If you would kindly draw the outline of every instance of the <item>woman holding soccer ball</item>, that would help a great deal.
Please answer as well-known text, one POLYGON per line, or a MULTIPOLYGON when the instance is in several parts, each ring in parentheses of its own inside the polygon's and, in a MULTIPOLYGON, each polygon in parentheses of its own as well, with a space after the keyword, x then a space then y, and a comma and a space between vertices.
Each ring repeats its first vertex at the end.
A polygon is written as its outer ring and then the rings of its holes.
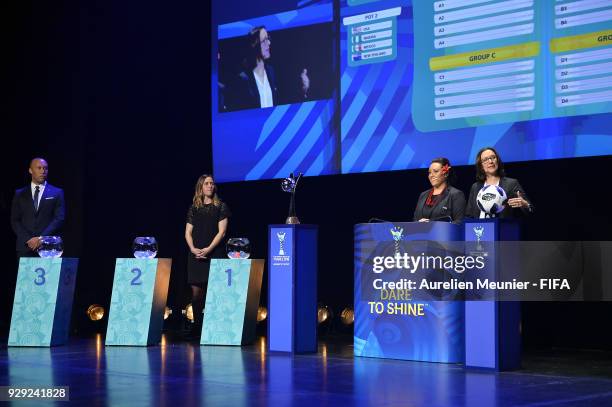
POLYGON ((503 162, 494 147, 485 147, 478 152, 476 159, 477 182, 472 185, 467 204, 466 217, 475 218, 488 218, 492 217, 507 218, 518 217, 524 214, 533 213, 533 207, 518 180, 505 176, 503 162))
POLYGON ((449 160, 443 157, 432 160, 428 170, 428 178, 432 188, 421 193, 413 217, 414 221, 424 222, 433 221, 450 221, 456 223, 461 222, 464 216, 466 203, 464 193, 450 185, 450 180, 453 174, 449 160))

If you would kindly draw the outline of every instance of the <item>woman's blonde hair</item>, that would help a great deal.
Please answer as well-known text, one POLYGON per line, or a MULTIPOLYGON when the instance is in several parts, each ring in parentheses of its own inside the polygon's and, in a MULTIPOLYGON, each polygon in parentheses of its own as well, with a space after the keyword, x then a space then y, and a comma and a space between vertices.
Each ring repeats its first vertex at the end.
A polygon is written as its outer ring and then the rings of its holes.
MULTIPOLYGON (((214 177, 210 174, 204 174, 199 177, 195 187, 195 191, 193 199, 193 205, 197 208, 203 207, 205 197, 203 191, 203 185, 207 177, 208 178, 212 178, 214 183, 214 177)), ((214 192, 212 200, 213 200, 213 205, 218 206, 221 204, 221 201, 217 194, 216 183, 214 187, 214 192)))

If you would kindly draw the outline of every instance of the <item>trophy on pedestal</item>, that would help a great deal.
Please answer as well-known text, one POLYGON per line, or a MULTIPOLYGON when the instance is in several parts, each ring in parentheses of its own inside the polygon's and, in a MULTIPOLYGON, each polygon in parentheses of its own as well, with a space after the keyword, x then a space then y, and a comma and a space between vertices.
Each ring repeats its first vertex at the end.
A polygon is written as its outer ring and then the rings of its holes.
POLYGON ((303 174, 299 173, 296 178, 292 172, 290 176, 282 180, 281 186, 283 191, 291 193, 289 212, 288 216, 285 223, 288 224, 299 224, 300 222, 296 214, 295 209, 295 191, 297 187, 299 180, 303 174))

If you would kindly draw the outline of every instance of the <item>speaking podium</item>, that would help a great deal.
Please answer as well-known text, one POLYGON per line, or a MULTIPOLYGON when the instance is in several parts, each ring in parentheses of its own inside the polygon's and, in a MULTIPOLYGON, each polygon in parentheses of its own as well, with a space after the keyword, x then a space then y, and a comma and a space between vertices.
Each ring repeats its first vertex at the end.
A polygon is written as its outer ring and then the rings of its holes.
MULTIPOLYGON (((465 301, 465 340, 466 352, 465 367, 471 367, 496 370, 500 371, 520 368, 521 346, 521 336, 520 332, 521 316, 520 301, 465 301)), ((484 271, 494 278, 498 275, 501 264, 501 254, 496 246, 496 242, 519 240, 520 234, 519 224, 515 221, 503 219, 466 219, 464 224, 466 249, 475 246, 469 242, 481 243, 484 247, 491 269, 484 271)))
POLYGON ((8 346, 52 346, 61 345, 67 342, 69 330, 78 262, 78 258, 47 258, 21 257, 19 261, 19 267, 8 342, 8 346))
POLYGON ((398 281, 404 277, 408 277, 405 270, 389 269, 379 273, 374 272, 374 257, 391 257, 408 252, 418 255, 422 250, 444 253, 452 248, 447 247, 446 242, 461 242, 463 229, 460 225, 444 222, 428 222, 368 223, 354 225, 355 257, 354 301, 355 307, 354 356, 386 358, 449 363, 460 363, 464 361, 464 335, 463 330, 464 306, 462 301, 427 301, 406 299, 407 292, 403 290, 378 290, 374 288, 375 279, 385 279, 389 281, 398 281))
POLYGON ((258 259, 212 259, 210 267, 200 345, 243 345, 251 343, 255 340, 257 318, 264 264, 264 260, 258 259))
POLYGON ((154 345, 160 342, 164 315, 166 304, 172 259, 166 258, 117 258, 116 263, 105 345, 122 345, 141 346, 154 345))
POLYGON ((268 278, 269 288, 268 347, 269 351, 300 353, 317 352, 317 237, 318 229, 316 225, 307 225, 303 224, 291 225, 269 225, 269 246, 268 266, 269 274, 268 278))

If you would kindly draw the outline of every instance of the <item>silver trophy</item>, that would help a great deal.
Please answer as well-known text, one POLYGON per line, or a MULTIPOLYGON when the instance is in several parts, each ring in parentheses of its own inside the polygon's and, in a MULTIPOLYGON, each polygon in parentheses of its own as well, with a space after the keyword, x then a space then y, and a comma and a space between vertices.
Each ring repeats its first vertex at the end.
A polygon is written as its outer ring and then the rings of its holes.
POLYGON ((483 249, 481 242, 481 239, 484 233, 484 227, 480 226, 472 227, 475 234, 477 241, 477 243, 476 250, 480 251, 484 250, 483 249))
POLYGON ((300 222, 296 214, 295 209, 295 193, 299 180, 303 174, 299 173, 296 178, 292 172, 289 177, 283 179, 281 185, 282 190, 286 192, 291 193, 289 213, 285 223, 288 224, 299 224, 300 222))
POLYGON ((280 256, 284 256, 285 255, 284 248, 284 241, 286 233, 284 232, 277 232, 277 237, 279 241, 279 251, 278 255, 280 256))

